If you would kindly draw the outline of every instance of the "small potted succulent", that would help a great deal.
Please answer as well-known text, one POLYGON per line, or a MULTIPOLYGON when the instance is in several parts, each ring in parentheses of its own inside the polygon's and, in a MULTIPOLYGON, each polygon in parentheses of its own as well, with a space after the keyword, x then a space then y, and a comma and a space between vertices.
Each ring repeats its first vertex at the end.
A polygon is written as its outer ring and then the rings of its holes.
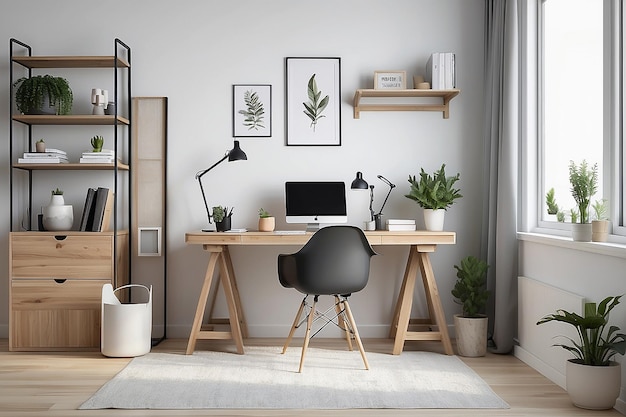
POLYGON ((93 150, 91 151, 96 152, 102 152, 102 149, 104 144, 104 140, 103 136, 97 135, 91 138, 91 143, 93 150))
POLYGON ((222 232, 227 231, 231 229, 231 221, 232 213, 233 209, 231 207, 230 211, 229 208, 224 206, 216 206, 212 208, 212 217, 215 222, 217 231, 222 232))
POLYGON ((266 210, 260 207, 259 211, 259 215, 258 230, 262 232, 270 232, 274 231, 275 227, 275 218, 266 210))
POLYGON ((35 145, 35 149, 37 153, 44 153, 46 148, 45 140, 43 138, 36 141, 35 145))

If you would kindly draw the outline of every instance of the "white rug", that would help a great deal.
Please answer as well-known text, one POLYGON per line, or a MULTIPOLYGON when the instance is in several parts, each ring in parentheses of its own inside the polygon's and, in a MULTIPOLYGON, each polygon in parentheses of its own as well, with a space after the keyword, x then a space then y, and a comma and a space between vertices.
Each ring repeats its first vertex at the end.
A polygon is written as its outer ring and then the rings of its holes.
POLYGON ((508 404, 498 397, 480 377, 457 357, 427 352, 404 352, 400 355, 367 352, 370 370, 365 370, 358 351, 327 350, 308 348, 302 375, 297 373, 300 351, 299 347, 291 347, 285 355, 280 354, 280 347, 245 347, 245 355, 219 352, 196 352, 192 355, 152 353, 134 359, 118 374, 79 408, 84 409, 116 408, 123 409, 213 409, 217 408, 260 409, 429 408, 509 408, 508 404))

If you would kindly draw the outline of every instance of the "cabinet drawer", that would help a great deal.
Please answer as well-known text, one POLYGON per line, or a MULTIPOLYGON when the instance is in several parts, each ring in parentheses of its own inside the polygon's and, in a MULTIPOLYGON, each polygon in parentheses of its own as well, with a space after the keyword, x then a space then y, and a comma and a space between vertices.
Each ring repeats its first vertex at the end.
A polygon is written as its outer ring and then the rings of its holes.
POLYGON ((59 282, 52 280, 18 279, 11 282, 11 317, 10 350, 33 350, 79 348, 97 349, 100 343, 101 290, 104 284, 110 280, 67 280, 59 282))
POLYGON ((57 278, 110 279, 113 275, 113 235, 72 235, 62 236, 49 234, 35 235, 27 235, 11 234, 10 247, 11 277, 16 278, 42 278, 46 277, 57 278))

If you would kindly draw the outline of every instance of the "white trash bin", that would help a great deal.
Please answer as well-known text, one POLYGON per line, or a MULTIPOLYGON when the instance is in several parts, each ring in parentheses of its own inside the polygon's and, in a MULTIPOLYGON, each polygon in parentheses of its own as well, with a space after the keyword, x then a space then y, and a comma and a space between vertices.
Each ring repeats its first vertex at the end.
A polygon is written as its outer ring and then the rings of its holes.
POLYGON ((110 357, 128 357, 141 356, 151 351, 152 319, 152 286, 148 287, 136 284, 125 285, 114 290, 111 284, 104 284, 102 291, 101 324, 101 351, 103 355, 110 357), (114 293, 120 290, 132 287, 139 288, 147 292, 147 303, 122 304, 114 293))

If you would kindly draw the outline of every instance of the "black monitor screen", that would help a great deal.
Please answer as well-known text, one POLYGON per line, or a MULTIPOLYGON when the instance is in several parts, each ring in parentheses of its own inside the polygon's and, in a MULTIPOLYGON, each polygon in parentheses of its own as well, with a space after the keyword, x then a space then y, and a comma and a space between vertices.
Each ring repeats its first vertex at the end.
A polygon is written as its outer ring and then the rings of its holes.
POLYGON ((285 182, 285 192, 286 216, 346 216, 347 212, 346 205, 345 182, 285 182))

